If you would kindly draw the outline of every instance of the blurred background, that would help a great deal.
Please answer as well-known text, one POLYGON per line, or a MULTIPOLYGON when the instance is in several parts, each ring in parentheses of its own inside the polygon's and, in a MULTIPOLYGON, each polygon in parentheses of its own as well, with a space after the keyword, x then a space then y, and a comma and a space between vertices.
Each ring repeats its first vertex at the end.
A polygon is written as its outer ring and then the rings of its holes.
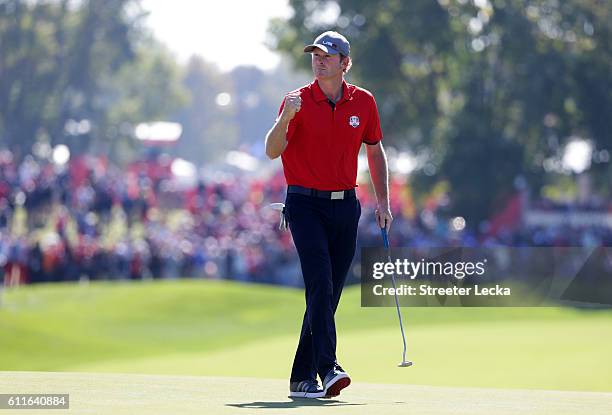
MULTIPOLYGON (((612 242, 611 150, 612 134, 612 6, 597 0, 533 0, 299 1, 273 0, 261 5, 235 0, 213 5, 203 2, 147 0, 81 0, 25 1, 0 1, 0 270, 5 285, 68 280, 174 278, 183 277, 224 278, 300 286, 299 266, 289 233, 277 231, 277 214, 265 205, 284 200, 285 183, 279 160, 268 161, 262 145, 285 93, 311 81, 310 61, 301 48, 323 30, 336 29, 351 39, 354 65, 347 80, 372 90, 378 101, 390 164, 392 208, 396 217, 391 239, 395 246, 503 245, 522 246, 610 246, 612 242)), ((359 235, 360 246, 380 245, 373 217, 374 198, 362 153, 358 192, 364 208, 359 235)))
MULTIPOLYGON (((70 0, 0 0, 0 370, 103 371, 287 378, 303 314, 303 291, 285 288, 302 286, 300 267, 290 233, 278 231, 279 214, 266 205, 284 201, 286 185, 279 160, 269 161, 264 154, 264 136, 274 121, 284 94, 311 81, 310 58, 301 49, 323 30, 336 29, 351 39, 353 65, 347 79, 372 91, 377 98, 391 171, 391 203, 395 219, 390 235, 392 246, 552 246, 561 256, 565 246, 612 247, 612 4, 599 0, 379 0, 306 1, 70 0)), ((394 371, 401 345, 393 310, 361 308, 359 287, 346 287, 338 314, 340 360, 361 381, 466 386, 612 391, 610 350, 612 313, 572 308, 500 309, 404 308, 410 356, 419 363, 407 373, 394 371)), ((360 159, 358 193, 363 207, 358 242, 360 247, 383 245, 374 218, 375 201, 363 153, 360 159)), ((359 251, 347 283, 359 282, 359 251)))

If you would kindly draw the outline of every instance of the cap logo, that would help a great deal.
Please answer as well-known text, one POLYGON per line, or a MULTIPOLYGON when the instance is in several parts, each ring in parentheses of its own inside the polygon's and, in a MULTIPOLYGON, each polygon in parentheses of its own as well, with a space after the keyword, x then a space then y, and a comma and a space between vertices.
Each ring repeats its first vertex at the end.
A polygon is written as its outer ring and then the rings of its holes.
POLYGON ((360 125, 360 121, 358 116, 357 116, 354 115, 349 117, 349 125, 354 128, 356 128, 360 125))
POLYGON ((324 42, 320 42, 324 45, 333 47, 333 48, 337 49, 337 45, 336 44, 329 41, 322 41, 324 42))

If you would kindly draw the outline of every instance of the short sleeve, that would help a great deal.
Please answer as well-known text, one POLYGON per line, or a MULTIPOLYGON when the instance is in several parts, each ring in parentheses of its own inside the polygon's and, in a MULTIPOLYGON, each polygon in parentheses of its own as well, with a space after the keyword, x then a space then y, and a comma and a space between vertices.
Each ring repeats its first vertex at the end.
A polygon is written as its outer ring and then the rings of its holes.
POLYGON ((371 96, 370 113, 368 118, 368 122, 364 131, 362 141, 367 144, 374 145, 381 141, 383 137, 382 132, 378 110, 374 97, 371 96))
MULTIPOLYGON (((286 139, 288 142, 293 135, 294 135, 296 128, 297 121, 297 117, 298 113, 289 123, 286 135, 286 139)), ((277 119, 279 118, 281 114, 284 107, 285 102, 284 98, 279 109, 277 119)))

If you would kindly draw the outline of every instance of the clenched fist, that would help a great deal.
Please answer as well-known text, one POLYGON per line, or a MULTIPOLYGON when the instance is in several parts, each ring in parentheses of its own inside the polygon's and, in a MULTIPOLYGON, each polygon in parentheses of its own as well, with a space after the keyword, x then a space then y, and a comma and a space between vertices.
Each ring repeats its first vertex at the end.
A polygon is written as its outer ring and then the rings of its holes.
POLYGON ((281 116, 284 120, 289 121, 294 118, 295 114, 300 111, 302 101, 299 93, 290 93, 285 96, 285 100, 283 110, 281 116))

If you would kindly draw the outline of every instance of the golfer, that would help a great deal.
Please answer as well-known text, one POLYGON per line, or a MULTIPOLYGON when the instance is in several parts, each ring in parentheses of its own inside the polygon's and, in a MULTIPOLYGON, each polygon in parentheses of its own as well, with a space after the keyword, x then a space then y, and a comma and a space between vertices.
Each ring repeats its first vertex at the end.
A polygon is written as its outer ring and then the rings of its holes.
POLYGON ((369 91, 345 82, 344 77, 351 67, 350 44, 344 36, 336 32, 328 31, 318 36, 312 44, 305 47, 303 52, 311 54, 314 82, 285 95, 277 120, 266 136, 266 153, 271 160, 281 156, 284 172, 288 187, 284 211, 299 257, 305 286, 306 309, 290 379, 290 397, 322 398, 336 396, 351 383, 349 376, 336 361, 336 330, 334 316, 355 251, 358 224, 362 209, 355 193, 358 155, 363 142, 366 146, 369 168, 377 199, 376 220, 379 226, 388 230, 393 219, 389 206, 387 159, 381 142, 382 133, 375 99, 369 91), (317 374, 322 382, 322 386, 317 383, 317 374))

